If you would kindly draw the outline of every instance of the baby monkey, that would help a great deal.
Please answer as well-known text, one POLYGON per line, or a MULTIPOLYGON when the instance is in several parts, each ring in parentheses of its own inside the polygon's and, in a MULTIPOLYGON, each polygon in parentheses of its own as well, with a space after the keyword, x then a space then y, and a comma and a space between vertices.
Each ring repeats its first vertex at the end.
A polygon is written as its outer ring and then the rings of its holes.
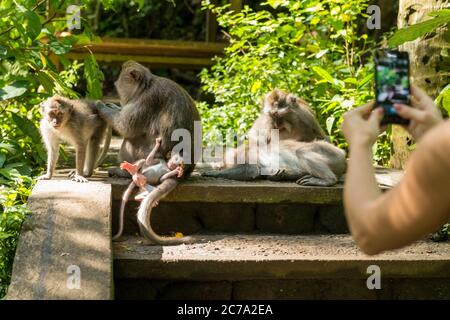
MULTIPOLYGON (((132 176, 132 181, 124 193, 122 199, 120 211, 119 232, 113 237, 113 241, 117 239, 122 235, 124 226, 124 213, 126 204, 134 188, 138 186, 141 192, 135 198, 135 200, 140 201, 144 200, 146 196, 165 180, 176 177, 181 178, 184 173, 184 159, 178 154, 172 154, 167 162, 162 159, 155 159, 155 156, 159 150, 163 138, 157 138, 154 148, 149 154, 146 159, 142 159, 132 164, 125 161, 120 166, 122 170, 127 170, 132 176)), ((159 203, 157 202, 152 203, 152 207, 156 207, 159 203)))

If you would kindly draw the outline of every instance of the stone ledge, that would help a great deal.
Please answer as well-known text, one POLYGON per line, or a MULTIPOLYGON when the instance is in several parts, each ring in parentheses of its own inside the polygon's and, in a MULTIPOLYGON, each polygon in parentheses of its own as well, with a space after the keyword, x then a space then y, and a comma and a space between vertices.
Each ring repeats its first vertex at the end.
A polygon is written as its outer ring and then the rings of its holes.
MULTIPOLYGON (((263 180, 245 182, 203 177, 197 170, 187 181, 182 181, 176 189, 169 195, 162 200, 166 202, 209 202, 232 203, 271 203, 286 204, 290 203, 309 204, 338 204, 342 202, 343 183, 330 187, 307 187, 298 185, 292 182, 278 182, 263 180)), ((384 190, 388 189, 397 183, 401 176, 401 171, 388 169, 378 168, 376 176, 381 188, 384 190)), ((113 200, 120 200, 123 193, 129 183, 129 179, 120 179, 106 178, 107 182, 112 184, 113 188, 113 200)))
POLYGON ((82 184, 69 181, 52 181, 39 181, 34 188, 28 203, 29 208, 32 213, 23 226, 18 245, 13 267, 12 278, 7 297, 11 299, 113 299, 112 264, 111 231, 111 186, 105 183, 93 182, 82 184), (67 284, 71 276, 69 266, 78 266, 80 273, 80 289, 69 289, 67 284))
POLYGON ((116 279, 130 278, 134 279, 212 281, 224 280, 231 281, 265 279, 367 279, 367 267, 374 264, 380 266, 383 278, 450 278, 450 243, 436 243, 429 241, 421 241, 403 249, 385 253, 370 257, 358 250, 350 235, 267 236, 263 235, 203 235, 193 237, 207 241, 202 243, 169 247, 150 245, 143 239, 135 237, 128 237, 125 242, 114 243, 114 267, 116 279))

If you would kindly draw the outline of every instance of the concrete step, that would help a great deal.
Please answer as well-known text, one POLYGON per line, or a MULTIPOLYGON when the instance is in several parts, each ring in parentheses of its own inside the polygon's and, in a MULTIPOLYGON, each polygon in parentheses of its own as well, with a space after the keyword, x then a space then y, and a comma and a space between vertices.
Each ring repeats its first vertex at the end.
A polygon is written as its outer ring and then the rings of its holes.
POLYGON ((424 299, 428 298, 443 299, 450 299, 450 243, 437 243, 429 241, 420 241, 406 248, 370 257, 360 252, 349 235, 320 235, 298 236, 272 235, 223 235, 195 236, 204 243, 166 247, 150 245, 140 237, 129 237, 124 241, 113 244, 114 260, 115 294, 118 299, 138 298, 147 299, 356 299, 424 299), (368 290, 366 282, 371 273, 366 271, 370 265, 377 265, 381 271, 381 290, 368 290))
POLYGON ((31 214, 23 225, 18 244, 13 267, 12 277, 7 296, 8 299, 35 299, 39 300, 56 299, 91 299, 100 300, 113 298, 112 266, 111 225, 111 185, 99 182, 92 182, 84 184, 68 181, 53 180, 49 181, 39 181, 32 191, 28 204, 31 214))
MULTIPOLYGON (((335 234, 348 233, 347 225, 343 211, 342 202, 343 185, 339 184, 332 187, 308 187, 300 186, 292 182, 275 182, 262 180, 247 182, 201 177, 201 169, 194 172, 190 178, 183 182, 155 208, 152 217, 152 224, 157 233, 164 234, 179 232, 190 234, 207 231, 218 232, 259 232, 293 234, 320 233, 330 233, 335 234)), ((129 183, 128 179, 109 179, 113 191, 113 230, 116 231, 122 194, 129 183)), ((400 178, 401 172, 393 170, 377 169, 377 178, 382 189, 386 190, 400 178)), ((136 218, 138 203, 130 200, 127 210, 125 229, 125 233, 132 234, 136 233, 138 229, 136 218)))

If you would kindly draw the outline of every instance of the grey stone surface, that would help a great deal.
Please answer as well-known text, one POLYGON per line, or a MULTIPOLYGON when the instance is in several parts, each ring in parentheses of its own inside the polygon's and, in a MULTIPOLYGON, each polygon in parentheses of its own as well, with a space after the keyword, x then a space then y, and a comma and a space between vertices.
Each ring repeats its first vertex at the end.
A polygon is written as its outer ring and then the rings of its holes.
POLYGON ((287 234, 299 234, 312 232, 314 228, 314 219, 317 209, 316 205, 309 205, 275 204, 271 205, 266 204, 262 205, 258 205, 256 212, 256 227, 259 231, 264 232, 287 234))
POLYGON ((319 220, 321 225, 329 232, 335 234, 340 234, 349 233, 349 231, 345 216, 344 209, 342 205, 330 205, 328 206, 321 206, 319 210, 319 220))
POLYGON ((164 300, 227 300, 231 298, 232 286, 230 282, 224 281, 197 282, 193 281, 188 281, 186 282, 174 282, 164 287, 159 293, 158 298, 164 300))
POLYGON ((199 205, 199 217, 205 229, 209 231, 228 232, 250 232, 254 230, 255 226, 255 205, 250 204, 228 203, 203 203, 199 205))
POLYGON ((114 244, 114 270, 116 278, 198 281, 213 281, 224 280, 233 281, 265 279, 368 279, 367 267, 371 265, 378 265, 382 271, 382 277, 387 279, 406 278, 450 278, 450 242, 437 243, 429 241, 420 241, 410 246, 373 256, 367 256, 358 249, 350 235, 305 235, 301 236, 273 235, 228 235, 193 236, 200 242, 191 244, 166 247, 150 244, 140 238, 130 237, 123 242, 114 244))
POLYGON ((365 300, 386 299, 391 299, 391 288, 387 287, 377 290, 368 290, 365 279, 302 279, 300 280, 256 280, 237 282, 233 284, 233 299, 240 300, 252 299, 257 300, 301 300, 348 299, 361 299, 365 300))
POLYGON ((111 221, 111 186, 107 184, 98 182, 91 182, 83 184, 69 181, 50 180, 52 181, 39 181, 34 188, 28 203, 29 208, 32 213, 29 219, 25 222, 20 236, 13 268, 12 278, 7 297, 9 299, 109 299, 113 298, 112 273, 111 221), (79 289, 75 280, 78 272, 80 276, 79 289))

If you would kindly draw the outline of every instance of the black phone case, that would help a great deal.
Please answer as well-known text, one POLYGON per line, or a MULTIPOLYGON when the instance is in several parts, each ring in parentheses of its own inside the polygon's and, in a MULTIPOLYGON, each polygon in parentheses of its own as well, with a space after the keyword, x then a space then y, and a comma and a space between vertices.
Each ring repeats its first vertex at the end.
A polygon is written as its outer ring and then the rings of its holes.
MULTIPOLYGON (((394 124, 407 125, 410 123, 409 119, 405 119, 397 115, 386 115, 386 113, 381 121, 382 126, 383 125, 390 124, 394 124)), ((378 97, 378 92, 377 87, 378 89, 377 80, 377 71, 378 59, 375 51, 374 57, 375 65, 374 63, 375 73, 375 97, 378 97)), ((408 64, 408 78, 410 78, 409 61, 409 57, 407 54, 408 64)), ((391 50, 389 51, 399 53, 399 51, 391 50)), ((410 101, 407 101, 406 104, 410 104, 410 101)), ((381 106, 376 106, 375 108, 379 107, 383 107, 381 106)), ((409 86, 409 90, 410 92, 410 88, 409 86)), ((378 100, 377 103, 378 105, 378 100)))

